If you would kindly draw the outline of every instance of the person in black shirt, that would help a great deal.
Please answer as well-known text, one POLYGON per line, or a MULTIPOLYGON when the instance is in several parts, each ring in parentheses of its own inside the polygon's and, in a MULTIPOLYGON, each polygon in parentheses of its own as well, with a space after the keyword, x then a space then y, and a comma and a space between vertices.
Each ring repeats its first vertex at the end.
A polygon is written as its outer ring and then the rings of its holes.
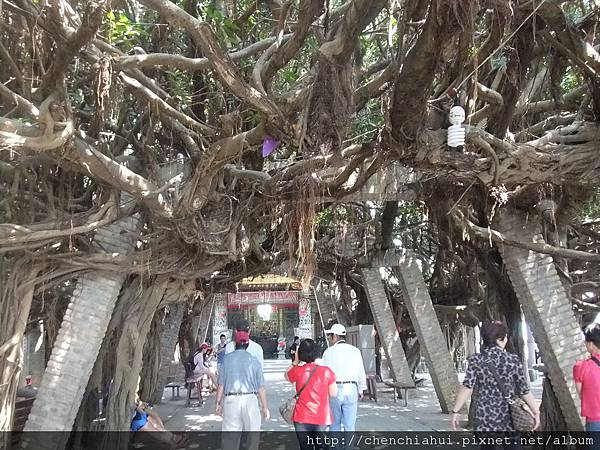
POLYGON ((290 346, 289 355, 292 360, 294 359, 300 342, 300 338, 297 336, 295 336, 292 345, 290 346))

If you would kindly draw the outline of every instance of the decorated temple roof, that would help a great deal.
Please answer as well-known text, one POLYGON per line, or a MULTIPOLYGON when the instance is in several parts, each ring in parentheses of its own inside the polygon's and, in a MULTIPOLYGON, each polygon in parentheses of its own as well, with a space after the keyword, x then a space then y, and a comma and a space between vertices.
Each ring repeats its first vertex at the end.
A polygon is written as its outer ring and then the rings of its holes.
POLYGON ((264 274, 258 276, 243 278, 238 284, 238 290, 275 290, 302 290, 302 283, 297 279, 275 274, 264 274))

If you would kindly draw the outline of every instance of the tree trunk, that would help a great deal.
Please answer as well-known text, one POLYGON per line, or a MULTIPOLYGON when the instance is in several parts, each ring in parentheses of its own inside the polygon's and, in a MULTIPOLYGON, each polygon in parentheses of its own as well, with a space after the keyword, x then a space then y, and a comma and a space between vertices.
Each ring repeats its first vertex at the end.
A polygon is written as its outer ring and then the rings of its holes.
POLYGON ((1 258, 0 277, 3 288, 0 294, 0 310, 3 314, 0 323, 0 449, 5 447, 8 436, 5 432, 11 430, 17 386, 23 362, 22 343, 27 321, 31 307, 35 286, 35 280, 41 268, 30 263, 27 259, 16 259, 1 258))
POLYGON ((543 382, 543 388, 542 401, 540 409, 541 422, 540 429, 542 431, 548 431, 567 430, 567 426, 564 418, 557 398, 552 387, 551 380, 546 376, 543 382))
POLYGON ((142 368, 140 376, 140 385, 139 383, 140 398, 147 402, 154 404, 159 403, 162 397, 162 392, 157 389, 158 374, 160 369, 161 351, 160 343, 166 312, 166 308, 161 308, 155 314, 148 337, 144 346, 142 368))
POLYGON ((124 290, 114 317, 120 324, 112 338, 115 345, 116 364, 108 401, 106 424, 106 431, 129 431, 129 424, 139 375, 141 371, 144 344, 157 308, 164 294, 168 281, 164 279, 144 280, 140 277, 135 277, 124 290))
MULTIPOLYGON (((167 383, 167 379, 169 375, 175 347, 184 312, 186 309, 187 305, 182 303, 177 303, 169 306, 163 322, 159 345, 155 347, 160 349, 157 359, 159 365, 154 382, 151 386, 147 379, 148 385, 142 388, 143 398, 152 403, 160 403, 164 387, 167 383)), ((144 366, 143 371, 146 370, 144 366)))

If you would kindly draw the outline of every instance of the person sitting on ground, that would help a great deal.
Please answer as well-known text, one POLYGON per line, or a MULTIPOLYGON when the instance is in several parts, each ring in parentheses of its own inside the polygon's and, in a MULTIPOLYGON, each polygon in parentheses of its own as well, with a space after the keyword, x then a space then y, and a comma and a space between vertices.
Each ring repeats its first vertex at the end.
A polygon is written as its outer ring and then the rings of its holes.
POLYGON ((174 433, 167 431, 159 415, 153 410, 151 405, 140 400, 139 393, 136 393, 135 404, 135 412, 130 427, 133 432, 160 432, 153 435, 158 439, 169 444, 176 448, 185 441, 185 436, 181 435, 175 435, 174 433))

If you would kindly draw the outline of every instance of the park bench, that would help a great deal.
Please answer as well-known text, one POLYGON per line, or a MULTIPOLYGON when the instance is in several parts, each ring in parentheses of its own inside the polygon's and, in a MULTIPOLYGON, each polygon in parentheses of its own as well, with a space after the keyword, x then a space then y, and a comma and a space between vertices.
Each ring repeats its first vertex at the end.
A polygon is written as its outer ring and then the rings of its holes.
POLYGON ((165 388, 170 388, 171 390, 171 400, 178 399, 180 398, 180 390, 183 386, 184 385, 175 382, 171 382, 167 384, 166 383, 165 388))
POLYGON ((32 408, 35 398, 28 398, 15 401, 15 408, 11 430, 12 432, 10 435, 11 448, 18 448, 25 425, 32 408))
POLYGON ((167 379, 167 383, 164 387, 171 389, 171 400, 174 400, 175 398, 179 399, 180 397, 180 389, 185 386, 184 385, 180 383, 176 382, 175 376, 168 376, 167 379))
POLYGON ((415 389, 423 385, 425 379, 418 379, 412 384, 405 384, 393 381, 384 380, 383 383, 387 386, 393 388, 394 402, 396 403, 398 399, 402 398, 404 401, 404 406, 407 407, 408 405, 408 398, 407 394, 408 390, 415 389), (401 391, 404 391, 402 396, 401 391))
POLYGON ((377 403, 377 386, 376 388, 377 375, 372 373, 369 373, 366 375, 367 389, 364 393, 364 399, 368 399, 373 400, 377 403))

